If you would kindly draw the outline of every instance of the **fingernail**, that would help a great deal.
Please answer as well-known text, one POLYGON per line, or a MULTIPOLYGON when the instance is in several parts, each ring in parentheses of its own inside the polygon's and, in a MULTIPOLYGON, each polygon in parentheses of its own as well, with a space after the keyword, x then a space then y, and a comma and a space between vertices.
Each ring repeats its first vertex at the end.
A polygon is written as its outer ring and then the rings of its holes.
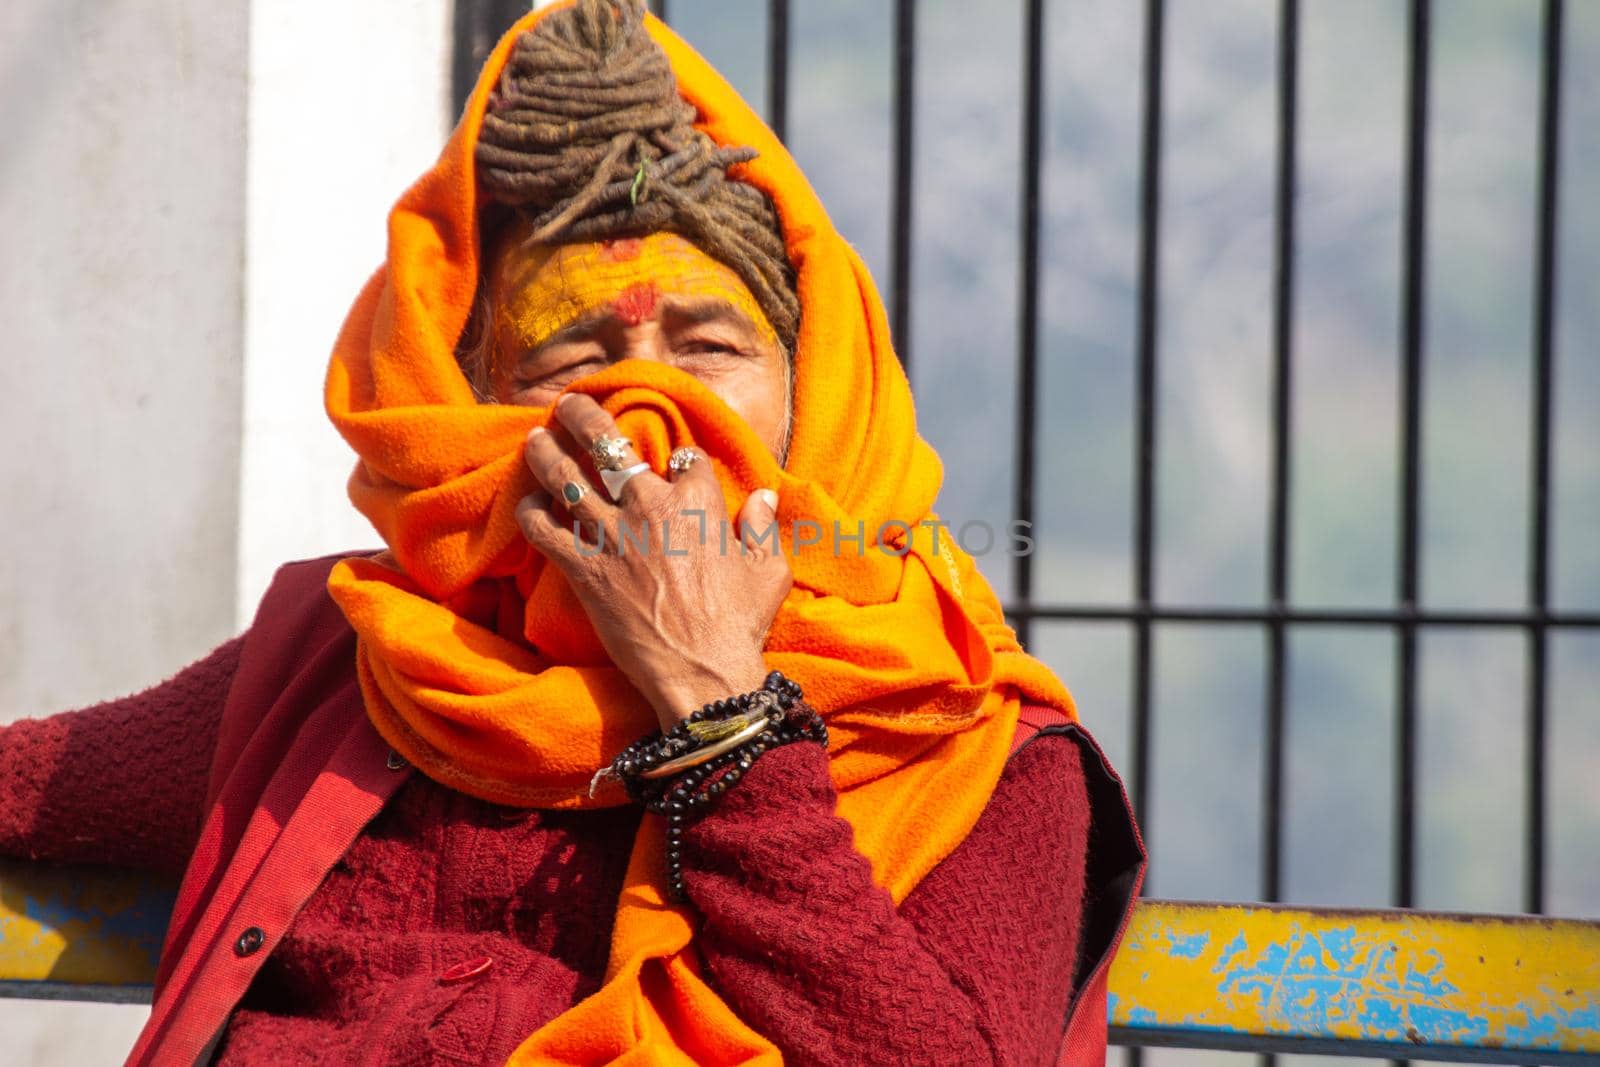
POLYGON ((548 432, 544 426, 537 426, 531 430, 528 436, 530 439, 546 433, 548 432))
POLYGON ((779 499, 777 492, 771 489, 762 489, 757 491, 757 495, 766 503, 769 509, 775 512, 777 510, 779 499))

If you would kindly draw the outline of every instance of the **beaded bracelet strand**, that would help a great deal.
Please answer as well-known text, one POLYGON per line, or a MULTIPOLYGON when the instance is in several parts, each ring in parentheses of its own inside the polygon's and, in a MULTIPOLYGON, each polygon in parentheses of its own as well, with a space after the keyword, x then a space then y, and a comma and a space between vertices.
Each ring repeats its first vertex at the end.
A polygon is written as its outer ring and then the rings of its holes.
POLYGON ((596 776, 596 784, 604 776, 620 778, 631 799, 668 819, 666 850, 668 896, 676 902, 687 900, 682 879, 681 844, 688 817, 734 786, 762 753, 780 745, 806 739, 827 745, 827 729, 819 714, 805 702, 799 685, 773 670, 758 690, 706 704, 664 734, 657 732, 635 741, 596 776))

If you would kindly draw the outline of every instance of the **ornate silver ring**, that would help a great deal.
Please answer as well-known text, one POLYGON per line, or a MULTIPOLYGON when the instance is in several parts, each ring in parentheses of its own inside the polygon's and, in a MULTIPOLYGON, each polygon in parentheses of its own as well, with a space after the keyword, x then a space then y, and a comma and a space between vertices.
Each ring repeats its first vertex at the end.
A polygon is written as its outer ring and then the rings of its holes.
POLYGON ((702 458, 699 453, 694 447, 685 446, 676 449, 672 452, 669 461, 669 470, 677 475, 686 472, 697 461, 702 458))
POLYGON ((626 465, 628 453, 632 446, 631 440, 625 437, 603 435, 594 441, 590 448, 590 454, 598 470, 602 472, 620 470, 626 465))

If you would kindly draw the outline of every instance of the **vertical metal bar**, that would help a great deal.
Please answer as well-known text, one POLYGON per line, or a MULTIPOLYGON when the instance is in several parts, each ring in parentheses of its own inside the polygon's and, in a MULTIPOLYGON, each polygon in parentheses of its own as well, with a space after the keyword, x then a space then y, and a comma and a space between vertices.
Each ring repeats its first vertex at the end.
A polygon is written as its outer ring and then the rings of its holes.
POLYGON ((768 0, 768 123, 780 140, 786 139, 788 105, 789 57, 789 29, 790 21, 788 0, 768 0))
MULTIPOLYGON (((1146 611, 1153 603, 1154 579, 1157 382, 1157 317, 1159 290, 1159 225, 1165 0, 1145 0, 1144 75, 1141 145, 1139 276, 1136 347, 1135 514, 1135 605, 1146 611)), ((1152 699, 1152 623, 1147 615, 1135 620, 1132 671, 1132 770, 1134 778, 1133 802, 1147 843, 1151 840, 1150 783, 1152 699)), ((1142 1067, 1142 1050, 1134 1047, 1128 1054, 1129 1067, 1142 1067)))
POLYGON ((528 0, 455 0, 452 5, 451 96, 454 114, 459 116, 477 80, 480 70, 500 38, 529 8, 528 0))
MULTIPOLYGON (((1431 0, 1410 0, 1403 265, 1401 410, 1400 548, 1398 593, 1402 609, 1413 610, 1418 606, 1421 491, 1421 420, 1422 414, 1426 217, 1428 81, 1431 0)), ((1410 908, 1415 902, 1417 643, 1417 626, 1411 619, 1398 624, 1395 865, 1394 904, 1410 908)))
MULTIPOLYGON (((1275 208, 1272 419, 1268 554, 1268 597, 1276 613, 1287 608, 1292 424, 1292 347, 1296 176, 1299 0, 1280 0, 1277 84, 1277 144, 1275 208)), ((1262 801, 1263 833, 1261 892, 1265 901, 1281 900, 1283 875, 1283 821, 1287 686, 1287 629, 1281 615, 1267 625, 1266 728, 1262 801)), ((1278 1061, 1274 1054, 1260 1056, 1261 1067, 1273 1067, 1278 1061)))
POLYGON ((454 0, 452 14, 451 87, 452 115, 460 115, 475 83, 479 68, 488 50, 486 25, 489 20, 489 5, 483 0, 454 0))
MULTIPOLYGON (((1268 596, 1274 611, 1287 608, 1292 428, 1292 328, 1293 324, 1296 154, 1297 63, 1299 0, 1280 0, 1278 73, 1273 344, 1272 425, 1268 554, 1268 596)), ((1281 618, 1268 624, 1268 720, 1263 804, 1265 821, 1262 890, 1266 901, 1277 901, 1282 894, 1282 839, 1280 811, 1282 806, 1286 692, 1285 675, 1285 626, 1281 618)))
POLYGON ((1547 615, 1549 602, 1550 496, 1552 452, 1553 361, 1556 274, 1555 255, 1559 182, 1560 100, 1562 56, 1563 0, 1545 0, 1539 138, 1538 230, 1536 235, 1532 470, 1529 587, 1529 608, 1535 619, 1529 634, 1527 752, 1524 911, 1542 914, 1545 905, 1546 805, 1545 797, 1547 698, 1547 615))
MULTIPOLYGON (((1024 83, 1024 112, 1022 136, 1021 242, 1018 375, 1014 518, 1031 527, 1034 515, 1037 396, 1040 194, 1043 123, 1043 68, 1044 0, 1027 0, 1023 27, 1024 83)), ((1013 558, 1013 583, 1015 603, 1032 604, 1032 555, 1027 553, 1013 558)), ((1019 619, 1018 638, 1026 648, 1031 638, 1031 614, 1019 619)))
MULTIPOLYGON (((1135 518, 1135 600, 1140 609, 1148 609, 1154 597, 1157 383, 1159 268, 1159 227, 1164 24, 1165 0, 1146 0, 1140 201, 1139 292, 1136 345, 1135 518)), ((1151 688, 1151 626, 1147 617, 1135 622, 1133 741, 1136 804, 1140 818, 1148 825, 1151 688)))
POLYGON ((895 49, 894 74, 894 178, 891 253, 892 292, 890 314, 892 339, 902 364, 910 372, 910 343, 909 326, 913 185, 915 41, 915 0, 897 0, 894 21, 895 49))

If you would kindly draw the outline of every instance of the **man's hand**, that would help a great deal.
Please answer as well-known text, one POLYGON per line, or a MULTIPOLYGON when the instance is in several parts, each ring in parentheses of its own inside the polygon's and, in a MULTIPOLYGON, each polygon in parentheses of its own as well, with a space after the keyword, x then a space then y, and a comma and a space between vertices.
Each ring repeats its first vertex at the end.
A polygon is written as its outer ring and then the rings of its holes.
POLYGON ((736 538, 718 536, 728 520, 720 485, 705 456, 668 481, 648 470, 629 479, 614 504, 586 472, 587 449, 600 437, 620 435, 614 420, 590 396, 568 393, 556 404, 555 416, 584 452, 581 461, 549 431, 535 428, 525 444, 525 461, 544 488, 521 501, 516 516, 526 539, 564 574, 586 611, 610 657, 655 709, 665 731, 706 702, 759 688, 767 674, 762 655, 765 637, 794 578, 775 537, 760 539, 775 520, 776 495, 767 489, 750 494, 739 514, 736 538), (556 500, 586 536, 557 517, 556 500), (566 495, 569 483, 584 490, 574 503, 566 495), (624 544, 624 525, 633 538, 624 544))

